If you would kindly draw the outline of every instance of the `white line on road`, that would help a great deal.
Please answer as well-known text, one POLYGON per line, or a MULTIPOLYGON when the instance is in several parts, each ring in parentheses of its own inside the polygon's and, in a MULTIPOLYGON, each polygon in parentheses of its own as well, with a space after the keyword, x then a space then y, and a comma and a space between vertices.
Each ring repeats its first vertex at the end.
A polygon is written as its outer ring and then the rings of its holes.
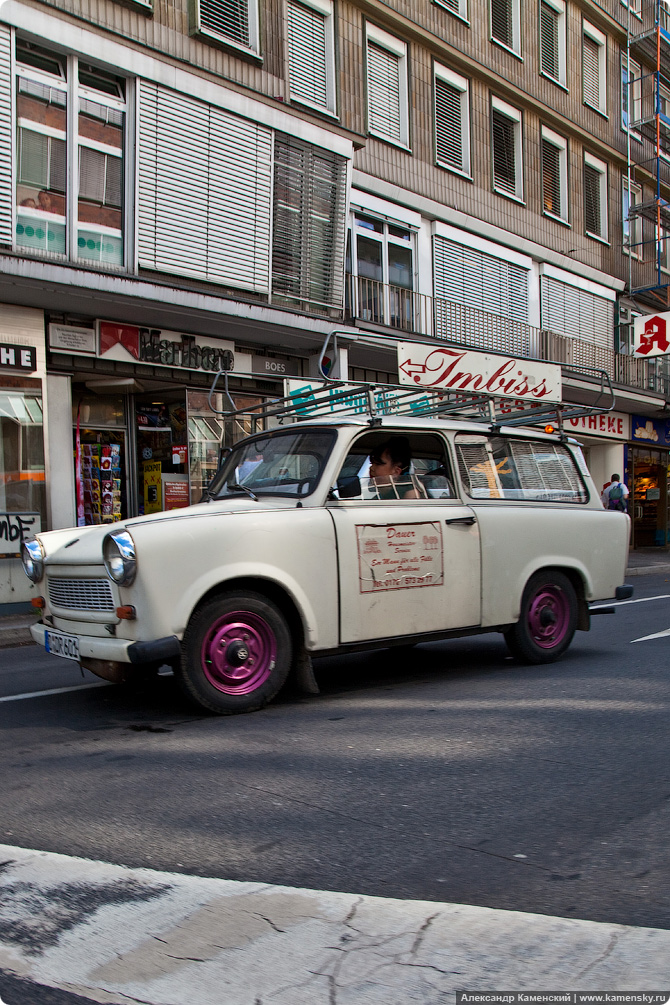
POLYGON ((6 702, 40 697, 77 691, 86 689, 109 686, 109 682, 104 681, 85 684, 55 689, 51 689, 40 691, 0 697, 0 702, 6 702))
POLYGON ((670 629, 668 629, 663 631, 633 640, 631 640, 631 643, 650 640, 670 636, 670 629))

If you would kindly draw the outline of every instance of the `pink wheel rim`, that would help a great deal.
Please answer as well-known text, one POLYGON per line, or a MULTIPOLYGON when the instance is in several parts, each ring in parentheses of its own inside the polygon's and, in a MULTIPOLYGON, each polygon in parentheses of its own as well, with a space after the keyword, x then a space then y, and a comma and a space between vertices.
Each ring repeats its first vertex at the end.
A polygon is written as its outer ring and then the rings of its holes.
POLYGON ((562 589, 555 585, 548 585, 541 588, 533 597, 528 612, 527 619, 529 630, 536 645, 544 649, 551 649, 562 643, 569 629, 570 621, 570 607, 568 598, 562 589))
POLYGON ((229 695, 247 695, 259 688, 267 681, 276 663, 277 647, 274 632, 263 618, 250 612, 236 611, 217 619, 209 628, 203 641, 201 655, 203 671, 208 682, 218 690, 229 695))

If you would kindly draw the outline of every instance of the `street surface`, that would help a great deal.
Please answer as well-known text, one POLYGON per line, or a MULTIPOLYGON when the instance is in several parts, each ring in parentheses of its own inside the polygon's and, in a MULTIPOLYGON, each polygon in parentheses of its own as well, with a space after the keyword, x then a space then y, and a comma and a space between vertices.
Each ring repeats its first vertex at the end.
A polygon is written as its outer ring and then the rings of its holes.
MULTIPOLYGON (((637 576, 633 601, 617 605, 617 615, 594 618, 591 633, 578 633, 566 657, 548 667, 524 667, 509 658, 501 636, 492 635, 421 646, 409 652, 388 650, 314 662, 321 696, 284 698, 252 715, 216 719, 188 706, 169 677, 159 678, 152 689, 106 686, 74 665, 29 646, 0 652, 0 740, 2 757, 0 843, 187 875, 380 897, 454 903, 632 926, 670 929, 670 863, 666 847, 670 824, 670 670, 670 577, 637 576)), ((37 1001, 74 1004, 77 999, 62 992, 46 991, 37 1001)), ((0 973, 0 995, 11 1005, 26 1005, 31 996, 11 997, 0 973)))

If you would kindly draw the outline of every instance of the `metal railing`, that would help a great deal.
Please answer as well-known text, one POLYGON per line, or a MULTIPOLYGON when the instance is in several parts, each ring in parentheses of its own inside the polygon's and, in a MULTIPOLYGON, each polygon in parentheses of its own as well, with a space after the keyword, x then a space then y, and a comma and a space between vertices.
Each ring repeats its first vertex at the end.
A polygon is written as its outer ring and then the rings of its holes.
POLYGON ((348 275, 345 313, 347 320, 357 320, 389 328, 394 331, 431 337, 473 349, 506 353, 577 367, 586 366, 604 370, 612 381, 670 397, 670 359, 662 358, 645 360, 618 353, 609 348, 578 337, 569 337, 505 317, 388 284, 348 275))

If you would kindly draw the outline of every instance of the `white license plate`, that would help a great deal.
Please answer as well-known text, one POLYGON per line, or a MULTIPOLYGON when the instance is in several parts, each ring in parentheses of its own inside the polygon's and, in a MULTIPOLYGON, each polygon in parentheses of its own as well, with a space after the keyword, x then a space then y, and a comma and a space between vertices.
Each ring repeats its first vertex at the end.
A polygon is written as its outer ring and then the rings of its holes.
POLYGON ((67 659, 79 661, 79 641, 78 637, 66 634, 56 631, 45 631, 45 647, 46 651, 54 655, 67 659))

